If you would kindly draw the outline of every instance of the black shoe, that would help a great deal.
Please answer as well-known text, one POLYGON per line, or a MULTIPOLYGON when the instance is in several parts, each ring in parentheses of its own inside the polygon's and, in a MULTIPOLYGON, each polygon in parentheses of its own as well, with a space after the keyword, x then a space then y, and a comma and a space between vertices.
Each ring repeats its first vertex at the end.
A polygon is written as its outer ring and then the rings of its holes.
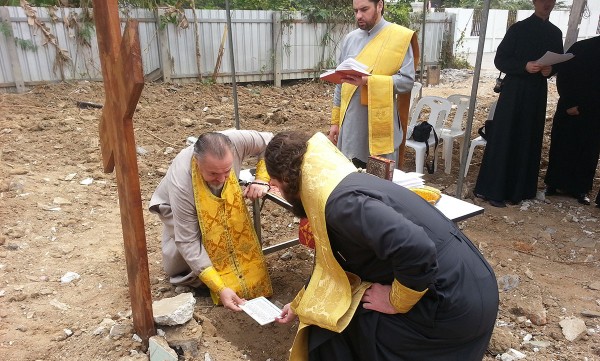
POLYGON ((552 186, 548 186, 546 189, 545 194, 547 196, 553 196, 558 194, 557 190, 556 188, 552 186))
POLYGON ((475 197, 483 200, 486 201, 487 199, 486 197, 482 195, 477 193, 473 193, 475 197))
POLYGON ((577 195, 577 201, 581 204, 586 205, 590 205, 591 203, 589 197, 584 193, 577 195))
POLYGON ((489 204, 495 207, 502 208, 506 207, 506 203, 503 201, 501 201, 489 200, 489 204))

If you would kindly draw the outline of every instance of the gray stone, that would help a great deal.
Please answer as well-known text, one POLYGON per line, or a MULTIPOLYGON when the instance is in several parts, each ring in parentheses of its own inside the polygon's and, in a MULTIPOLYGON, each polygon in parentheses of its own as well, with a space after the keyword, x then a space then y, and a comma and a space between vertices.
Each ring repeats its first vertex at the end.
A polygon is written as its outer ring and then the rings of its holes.
POLYGON ((125 335, 126 334, 132 331, 132 327, 130 324, 126 323, 117 323, 112 326, 110 330, 109 335, 112 339, 119 339, 125 335))
POLYGON ((593 318, 600 318, 600 312, 597 312, 589 310, 583 310, 581 313, 582 316, 593 318))
POLYGON ((537 340, 534 340, 530 341, 524 343, 535 348, 544 348, 549 347, 553 344, 549 341, 537 340))
POLYGON ((109 318, 105 318, 93 332, 93 335, 102 335, 108 333, 108 331, 116 322, 113 320, 109 318))
POLYGON ((523 359, 527 356, 521 352, 511 348, 504 353, 499 358, 503 361, 513 361, 523 359))
POLYGON ((149 349, 150 361, 178 361, 178 355, 174 350, 170 348, 166 340, 159 336, 154 336, 149 338, 149 349))
POLYGON ((511 290, 519 285, 519 276, 517 275, 504 275, 498 279, 498 288, 502 291, 506 292, 511 290))
POLYGON ((578 318, 567 318, 560 321, 559 325, 561 326, 563 335, 568 341, 574 341, 586 333, 586 327, 585 323, 582 319, 578 318))
POLYGON ((167 298, 153 302, 153 312, 154 320, 157 324, 170 326, 183 324, 192 319, 194 307, 196 301, 192 293, 183 293, 171 298, 167 298))
POLYGON ((589 287, 589 288, 593 290, 600 290, 600 282, 593 282, 587 286, 589 287))
POLYGON ((596 245, 597 241, 593 239, 585 237, 584 237, 576 240, 574 245, 577 247, 585 248, 589 248, 591 249, 596 248, 596 245))
POLYGON ((199 346, 198 341, 193 339, 188 339, 184 340, 169 340, 168 343, 170 347, 176 350, 180 349, 182 354, 183 352, 184 357, 189 358, 190 356, 195 358, 198 356, 199 350, 198 352, 199 346))
POLYGON ((188 118, 183 118, 181 119, 180 120, 180 124, 185 127, 190 127, 194 125, 195 123, 192 119, 188 118))
POLYGON ((205 117, 204 120, 206 122, 213 125, 218 125, 222 123, 222 119, 219 117, 211 116, 207 116, 209 117, 205 117))

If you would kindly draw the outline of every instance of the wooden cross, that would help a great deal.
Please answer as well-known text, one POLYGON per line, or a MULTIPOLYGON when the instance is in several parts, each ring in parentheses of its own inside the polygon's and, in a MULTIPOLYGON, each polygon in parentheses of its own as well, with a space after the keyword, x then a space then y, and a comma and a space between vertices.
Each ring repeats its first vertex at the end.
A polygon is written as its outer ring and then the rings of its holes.
POLYGON ((155 327, 153 322, 148 262, 135 141, 132 118, 144 85, 143 71, 137 21, 129 20, 122 37, 117 0, 94 0, 94 14, 105 92, 105 102, 99 128, 104 173, 110 173, 116 168, 116 173, 127 270, 134 328, 146 347, 150 337, 155 335, 155 327))

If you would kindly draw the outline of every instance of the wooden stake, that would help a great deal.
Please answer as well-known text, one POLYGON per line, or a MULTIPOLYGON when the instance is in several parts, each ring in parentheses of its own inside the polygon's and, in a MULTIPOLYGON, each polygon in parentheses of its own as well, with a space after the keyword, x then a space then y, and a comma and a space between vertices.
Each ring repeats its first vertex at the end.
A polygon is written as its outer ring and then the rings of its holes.
POLYGON ((149 338, 155 334, 152 310, 146 242, 133 125, 133 115, 144 85, 143 71, 137 21, 129 20, 121 38, 120 23, 117 0, 94 0, 94 14, 105 92, 105 101, 99 128, 100 134, 100 141, 104 173, 111 173, 116 167, 116 176, 123 234, 134 329, 147 348, 149 338))

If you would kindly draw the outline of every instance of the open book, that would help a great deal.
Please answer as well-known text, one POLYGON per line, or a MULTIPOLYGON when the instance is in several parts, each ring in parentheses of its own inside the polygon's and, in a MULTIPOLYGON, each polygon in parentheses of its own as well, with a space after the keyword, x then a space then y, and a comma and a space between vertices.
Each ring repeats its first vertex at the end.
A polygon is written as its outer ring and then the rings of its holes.
POLYGON ((342 83, 342 78, 348 75, 361 76, 370 74, 366 65, 359 62, 353 58, 347 58, 334 69, 326 71, 320 75, 320 78, 327 81, 338 84, 342 83))

